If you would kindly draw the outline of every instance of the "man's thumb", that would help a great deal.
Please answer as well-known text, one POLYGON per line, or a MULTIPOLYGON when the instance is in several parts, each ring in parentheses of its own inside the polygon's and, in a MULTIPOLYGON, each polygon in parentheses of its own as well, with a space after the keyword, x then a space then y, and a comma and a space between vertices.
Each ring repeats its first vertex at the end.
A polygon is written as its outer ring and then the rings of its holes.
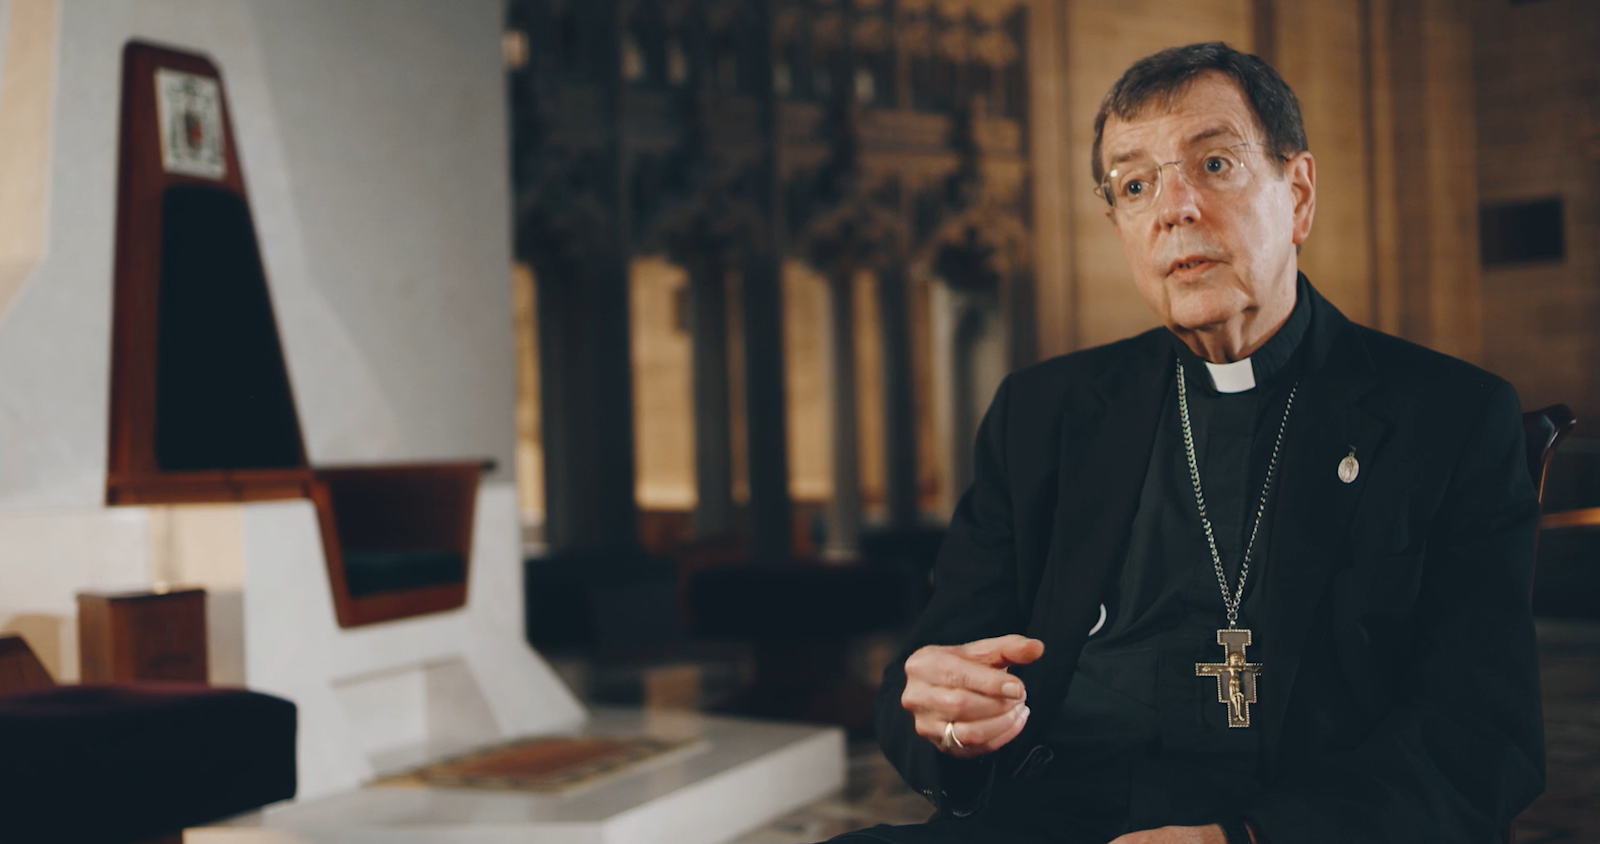
POLYGON ((1017 634, 1008 635, 970 642, 959 649, 965 657, 997 667, 1004 667, 1008 665, 1032 663, 1043 654, 1043 642, 1017 634))

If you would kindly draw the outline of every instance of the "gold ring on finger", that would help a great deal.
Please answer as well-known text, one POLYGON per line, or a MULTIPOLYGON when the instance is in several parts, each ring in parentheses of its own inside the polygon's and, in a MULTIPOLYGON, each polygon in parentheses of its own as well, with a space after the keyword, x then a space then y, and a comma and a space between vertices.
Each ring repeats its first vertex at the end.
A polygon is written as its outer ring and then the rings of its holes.
POLYGON ((954 749, 963 748, 966 746, 956 737, 955 730, 955 722, 951 721, 946 725, 941 743, 941 748, 947 751, 954 749))

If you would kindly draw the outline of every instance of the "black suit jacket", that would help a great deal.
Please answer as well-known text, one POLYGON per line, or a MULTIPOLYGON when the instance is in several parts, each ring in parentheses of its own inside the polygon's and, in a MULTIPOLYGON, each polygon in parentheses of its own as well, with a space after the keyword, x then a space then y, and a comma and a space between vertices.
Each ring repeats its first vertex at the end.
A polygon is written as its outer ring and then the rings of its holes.
MULTIPOLYGON (((1468 364, 1352 323, 1313 290, 1314 311, 1296 405, 1283 448, 1267 575, 1268 625, 1252 654, 1266 665, 1253 715, 1262 734, 1267 792, 1242 812, 1274 844, 1309 842, 1488 842, 1543 789, 1544 761, 1534 633, 1529 598, 1538 507, 1525 459, 1518 401, 1509 383, 1468 364), (1336 468, 1353 446, 1361 467, 1353 483, 1340 482, 1336 468)), ((1164 396, 1172 388, 1174 351, 1165 328, 1051 360, 1011 374, 1002 384, 979 430, 972 486, 961 499, 935 567, 935 590, 902 655, 887 669, 877 704, 877 727, 884 752, 910 784, 948 813, 966 814, 1011 780, 1036 775, 1050 720, 1059 709, 1108 584, 1122 563, 1164 396), (1046 644, 1041 661, 1011 669, 1029 688, 1030 722, 1017 740, 979 760, 956 761, 915 734, 911 716, 900 707, 904 658, 921 645, 959 643, 1022 632, 1046 644)))

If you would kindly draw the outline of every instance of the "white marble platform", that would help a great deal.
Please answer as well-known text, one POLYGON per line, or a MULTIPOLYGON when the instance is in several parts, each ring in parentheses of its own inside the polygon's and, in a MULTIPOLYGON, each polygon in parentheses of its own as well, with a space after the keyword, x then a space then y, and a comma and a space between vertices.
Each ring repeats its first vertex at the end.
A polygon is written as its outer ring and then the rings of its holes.
POLYGON ((593 733, 706 739, 707 749, 640 769, 568 795, 373 786, 305 802, 282 804, 213 826, 186 830, 185 844, 511 844, 719 844, 843 787, 846 767, 844 734, 839 728, 726 718, 686 712, 596 709, 584 730, 593 733))

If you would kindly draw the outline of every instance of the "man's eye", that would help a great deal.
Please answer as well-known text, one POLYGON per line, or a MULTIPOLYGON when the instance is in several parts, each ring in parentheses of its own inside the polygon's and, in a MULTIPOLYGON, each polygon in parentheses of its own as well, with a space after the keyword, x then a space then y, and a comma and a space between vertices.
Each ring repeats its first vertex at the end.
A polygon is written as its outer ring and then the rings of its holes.
POLYGON ((1230 162, 1226 158, 1219 156, 1213 156, 1206 159, 1204 163, 1205 172, 1212 174, 1218 174, 1228 171, 1230 162))
POLYGON ((1136 198, 1142 195, 1147 189, 1147 183, 1141 180, 1131 180, 1123 187, 1123 194, 1131 198, 1136 198))

